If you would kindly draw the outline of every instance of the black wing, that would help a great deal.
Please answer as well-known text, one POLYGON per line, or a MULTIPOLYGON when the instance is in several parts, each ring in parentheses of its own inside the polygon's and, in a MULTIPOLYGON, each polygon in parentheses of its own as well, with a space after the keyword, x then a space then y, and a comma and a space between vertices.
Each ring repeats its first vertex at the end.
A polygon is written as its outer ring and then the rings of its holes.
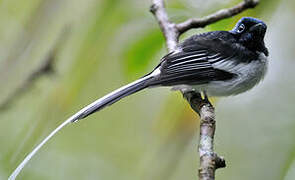
MULTIPOLYGON (((234 52, 229 50, 230 43, 226 43, 226 42, 222 37, 211 34, 216 32, 213 32, 204 34, 195 36, 190 38, 185 41, 180 45, 181 50, 178 52, 171 53, 164 57, 158 67, 161 71, 161 74, 155 80, 151 82, 151 85, 159 85, 168 86, 184 84, 191 85, 196 85, 203 84, 207 83, 211 81, 226 80, 231 78, 235 75, 230 73, 213 67, 213 64, 221 61, 225 61, 231 59, 235 56, 234 52)), ((220 32, 223 34, 228 32, 220 32)))

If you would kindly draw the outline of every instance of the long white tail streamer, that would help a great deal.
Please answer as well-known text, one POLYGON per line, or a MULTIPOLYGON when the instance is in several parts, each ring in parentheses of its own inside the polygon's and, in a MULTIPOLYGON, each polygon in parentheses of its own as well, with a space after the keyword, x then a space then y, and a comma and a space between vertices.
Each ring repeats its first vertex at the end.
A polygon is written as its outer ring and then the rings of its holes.
POLYGON ((39 145, 35 147, 33 151, 26 156, 25 158, 18 166, 13 172, 8 179, 9 180, 14 180, 23 168, 28 162, 36 153, 45 143, 61 129, 73 120, 75 118, 70 118, 64 122, 60 125, 45 138, 39 145))
MULTIPOLYGON (((113 103, 114 102, 109 100, 113 98, 112 97, 116 98, 116 101, 126 96, 118 97, 115 96, 123 92, 129 95, 128 92, 123 91, 131 87, 135 87, 135 91, 132 91, 131 94, 137 92, 137 90, 141 90, 136 88, 136 84, 137 85, 141 86, 141 83, 148 79, 153 77, 154 76, 159 74, 160 72, 161 71, 157 70, 152 73, 151 74, 133 82, 122 87, 108 94, 97 100, 85 107, 69 118, 60 125, 53 131, 39 144, 33 149, 33 151, 28 154, 25 158, 17 167, 13 172, 8 179, 9 180, 14 180, 18 175, 31 158, 36 154, 41 147, 66 125, 79 119, 81 119, 81 115, 82 115, 90 109, 92 109, 102 105, 107 101, 111 101, 109 105, 113 103)), ((91 114, 96 111, 94 111, 89 114, 91 114)), ((83 115, 82 120, 84 117, 83 115)))

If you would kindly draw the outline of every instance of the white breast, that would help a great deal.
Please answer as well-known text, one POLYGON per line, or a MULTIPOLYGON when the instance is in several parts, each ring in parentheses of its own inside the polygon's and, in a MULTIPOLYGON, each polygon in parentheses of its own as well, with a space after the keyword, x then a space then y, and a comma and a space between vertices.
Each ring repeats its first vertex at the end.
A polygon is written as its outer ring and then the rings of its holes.
POLYGON ((193 89, 198 89, 205 90, 209 95, 216 96, 224 96, 235 95, 246 91, 252 88, 253 87, 262 80, 266 72, 267 68, 267 57, 262 53, 259 54, 258 60, 254 60, 249 63, 238 64, 232 63, 235 61, 223 61, 213 64, 214 68, 215 68, 227 71, 237 75, 233 78, 233 79, 225 81, 213 81, 206 85, 201 87, 196 87, 193 89))

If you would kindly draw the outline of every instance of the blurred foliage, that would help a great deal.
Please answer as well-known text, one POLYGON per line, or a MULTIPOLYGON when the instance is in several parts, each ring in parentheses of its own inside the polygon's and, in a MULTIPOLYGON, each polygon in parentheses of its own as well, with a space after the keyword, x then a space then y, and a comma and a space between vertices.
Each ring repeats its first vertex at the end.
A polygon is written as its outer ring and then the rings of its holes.
POLYGON ((140 76, 140 73, 145 72, 148 66, 147 66, 151 60, 159 51, 163 45, 164 41, 163 40, 163 36, 159 30, 160 29, 154 29, 149 32, 145 32, 145 34, 141 35, 139 35, 139 39, 136 39, 135 42, 128 46, 128 43, 127 46, 128 50, 123 50, 125 53, 123 57, 126 62, 124 64, 127 74, 140 76))
MULTIPOLYGON (((150 72, 157 64, 166 51, 163 37, 155 20, 148 10, 150 1, 123 0, 62 0, 0 0, 0 84, 0 105, 9 102, 5 108, 1 108, 0 120, 0 179, 6 179, 27 153, 61 122, 85 105, 115 89, 150 72), (24 91, 24 83, 49 57, 53 59, 53 73, 41 76, 24 91), (11 97, 19 90, 18 96, 10 102, 11 97)), ((198 159, 197 153, 198 131, 198 120, 179 92, 171 92, 166 88, 149 89, 127 98, 80 122, 67 127, 59 133, 32 159, 21 174, 19 179, 170 179, 195 179, 197 175, 198 159)), ((268 32, 266 41, 271 53, 271 60, 269 72, 264 82, 250 92, 234 97, 227 98, 217 103, 217 123, 216 148, 218 153, 226 157, 228 168, 219 170, 217 174, 218 179, 270 179, 294 179, 295 175, 294 116, 294 63, 294 21, 294 2, 290 0, 261 0, 261 4, 256 8, 198 30, 191 30, 182 36, 181 40, 195 33, 212 30, 230 30, 241 16, 253 16, 264 20, 268 25, 268 32)), ((241 1, 237 0, 218 1, 214 0, 168 0, 167 9, 172 20, 178 22, 191 17, 202 17, 222 8, 230 7, 241 1)))

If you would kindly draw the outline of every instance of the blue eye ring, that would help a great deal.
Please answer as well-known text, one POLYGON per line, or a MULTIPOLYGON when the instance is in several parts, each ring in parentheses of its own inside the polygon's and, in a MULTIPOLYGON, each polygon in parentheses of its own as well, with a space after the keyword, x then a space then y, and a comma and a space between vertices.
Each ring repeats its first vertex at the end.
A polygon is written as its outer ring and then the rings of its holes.
POLYGON ((245 26, 246 25, 242 24, 238 26, 237 31, 239 33, 243 32, 245 30, 245 26))

